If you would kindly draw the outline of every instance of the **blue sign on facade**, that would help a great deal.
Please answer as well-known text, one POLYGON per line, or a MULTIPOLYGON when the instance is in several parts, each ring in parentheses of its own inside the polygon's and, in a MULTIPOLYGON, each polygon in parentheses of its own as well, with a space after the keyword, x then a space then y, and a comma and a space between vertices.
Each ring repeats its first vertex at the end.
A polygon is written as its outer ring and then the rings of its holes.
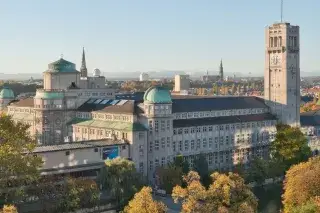
POLYGON ((113 159, 117 157, 118 157, 118 148, 117 146, 115 147, 109 147, 103 148, 102 152, 102 156, 103 160, 109 159, 113 159))

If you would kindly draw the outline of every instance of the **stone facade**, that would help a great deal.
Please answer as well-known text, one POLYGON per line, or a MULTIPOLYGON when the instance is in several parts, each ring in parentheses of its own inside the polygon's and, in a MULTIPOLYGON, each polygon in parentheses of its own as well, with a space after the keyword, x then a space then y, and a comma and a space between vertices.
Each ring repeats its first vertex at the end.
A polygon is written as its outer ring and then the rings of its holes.
POLYGON ((299 26, 293 26, 288 23, 276 23, 266 28, 265 35, 266 40, 265 43, 266 46, 265 53, 264 93, 266 102, 270 107, 273 114, 274 113, 282 123, 294 126, 299 126, 300 119, 300 115, 299 111, 300 107, 300 43, 299 26))

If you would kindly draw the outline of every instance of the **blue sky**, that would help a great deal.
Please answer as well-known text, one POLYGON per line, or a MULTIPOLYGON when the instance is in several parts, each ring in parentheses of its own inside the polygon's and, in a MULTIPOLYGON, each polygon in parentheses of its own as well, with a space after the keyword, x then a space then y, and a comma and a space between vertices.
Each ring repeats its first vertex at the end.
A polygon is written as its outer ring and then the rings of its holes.
MULTIPOLYGON (((280 20, 280 0, 127 0, 20 0, 0 0, 0 73, 41 73, 47 68, 47 64, 58 59, 62 53, 65 59, 80 65, 82 47, 86 47, 88 69, 98 67, 104 72, 135 71, 174 70, 196 71, 217 70, 221 58, 223 58, 225 71, 258 74, 262 75, 264 64, 264 30, 265 26, 280 20)), ((320 0, 284 0, 284 20, 296 25, 300 25, 301 35, 301 70, 306 72, 320 70, 320 45, 319 41, 320 33, 320 0)))

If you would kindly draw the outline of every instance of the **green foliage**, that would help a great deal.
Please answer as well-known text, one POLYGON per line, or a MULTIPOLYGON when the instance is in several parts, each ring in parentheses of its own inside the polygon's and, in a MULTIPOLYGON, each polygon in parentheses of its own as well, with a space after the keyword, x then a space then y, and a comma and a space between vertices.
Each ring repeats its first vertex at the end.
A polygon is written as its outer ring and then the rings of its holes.
POLYGON ((182 185, 183 182, 181 177, 189 172, 189 166, 188 161, 185 161, 182 155, 179 155, 175 157, 173 162, 169 163, 167 166, 158 168, 157 170, 157 174, 159 179, 159 184, 160 188, 165 190, 167 194, 168 193, 171 193, 173 188, 177 185, 182 185))
POLYGON ((42 166, 42 158, 37 156, 32 153, 37 144, 35 140, 31 137, 28 131, 29 125, 24 124, 19 122, 17 123, 12 120, 10 116, 2 114, 0 117, 0 192, 5 192, 3 199, 7 202, 12 202, 13 200, 20 199, 24 195, 24 190, 23 186, 31 184, 39 179, 40 174, 38 169, 42 166))
POLYGON ((284 164, 286 168, 289 168, 290 166, 306 160, 311 156, 311 152, 310 148, 307 143, 307 139, 304 135, 299 128, 291 127, 287 125, 277 125, 277 131, 276 138, 271 144, 271 152, 273 159, 280 163, 284 164))
POLYGON ((56 208, 58 213, 59 212, 67 212, 74 211, 78 209, 88 207, 92 207, 97 205, 99 200, 100 194, 99 190, 96 183, 94 181, 85 179, 75 179, 69 178, 66 182, 62 187, 63 193, 59 200, 59 202, 56 208))
POLYGON ((200 153, 194 161, 194 165, 193 169, 199 174, 201 178, 201 182, 207 187, 210 183, 211 181, 209 176, 209 172, 208 165, 205 155, 201 154, 200 153))
POLYGON ((284 212, 289 213, 296 211, 298 212, 303 210, 308 211, 316 206, 317 204, 319 212, 320 210, 320 183, 319 179, 320 175, 320 156, 315 158, 310 158, 308 162, 304 162, 293 166, 287 171, 284 183, 284 192, 283 196, 284 212))
POLYGON ((225 174, 214 173, 211 175, 212 181, 207 190, 200 182, 200 176, 196 173, 198 172, 190 171, 187 176, 184 176, 184 180, 187 184, 186 188, 176 186, 173 190, 172 196, 175 202, 182 201, 182 213, 201 212, 207 212, 246 213, 253 213, 257 212, 258 201, 248 186, 244 185, 244 180, 238 175, 233 173, 225 174))
POLYGON ((102 184, 103 188, 109 190, 114 198, 115 198, 117 203, 121 206, 126 205, 128 201, 132 198, 135 193, 140 190, 143 185, 142 179, 140 174, 136 170, 133 162, 123 158, 119 157, 111 160, 108 159, 105 163, 106 165, 101 172, 100 180, 102 184))
POLYGON ((263 158, 256 158, 252 159, 249 164, 249 168, 248 170, 247 177, 246 177, 248 182, 255 182, 260 185, 261 185, 268 176, 268 168, 269 170, 268 162, 262 159, 263 158))

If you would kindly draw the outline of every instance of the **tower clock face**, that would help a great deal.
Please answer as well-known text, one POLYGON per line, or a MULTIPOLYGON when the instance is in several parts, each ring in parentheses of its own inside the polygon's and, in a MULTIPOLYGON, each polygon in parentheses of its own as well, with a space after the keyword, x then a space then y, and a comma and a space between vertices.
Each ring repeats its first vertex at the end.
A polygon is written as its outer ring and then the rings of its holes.
POLYGON ((278 55, 272 55, 270 61, 271 59, 270 64, 273 65, 280 65, 281 63, 281 57, 278 55))

